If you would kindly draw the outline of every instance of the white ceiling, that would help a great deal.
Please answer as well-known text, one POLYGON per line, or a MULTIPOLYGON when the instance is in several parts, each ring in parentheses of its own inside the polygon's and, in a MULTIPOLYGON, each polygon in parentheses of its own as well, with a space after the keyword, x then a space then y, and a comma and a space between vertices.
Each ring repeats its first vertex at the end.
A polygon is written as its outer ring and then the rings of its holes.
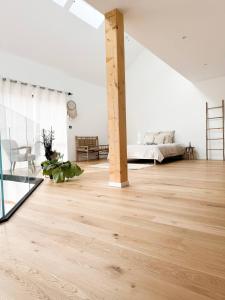
MULTIPOLYGON (((97 30, 91 27, 67 11, 73 0, 69 0, 65 9, 59 6, 50 0, 0 0, 0 50, 6 51, 14 54, 61 70, 71 76, 100 85, 104 85, 105 81, 105 52, 104 29, 104 24, 97 30)), ((127 66, 131 64, 143 49, 141 45, 131 38, 126 38, 127 56, 126 54, 127 66)))
POLYGON ((125 28, 128 33, 175 69, 186 77, 193 81, 197 81, 225 75, 225 0, 126 0, 86 0, 91 4, 104 13, 112 9, 117 8, 123 11, 125 15, 125 28), (188 38, 182 39, 183 35, 188 38))
MULTIPOLYGON (((115 8, 121 9, 125 15, 125 29, 133 37, 183 75, 193 81, 197 81, 225 75, 225 0, 106 0, 86 0, 103 13, 115 8), (183 36, 188 37, 182 40, 183 36)), ((70 13, 68 9, 73 0, 69 0, 65 8, 60 7, 51 0, 0 0, 0 49, 64 71, 69 75, 103 86, 105 82, 105 57, 104 24, 97 30, 89 26, 70 13)), ((126 61, 128 66, 133 62, 143 49, 141 45, 129 37, 126 41, 126 61)))

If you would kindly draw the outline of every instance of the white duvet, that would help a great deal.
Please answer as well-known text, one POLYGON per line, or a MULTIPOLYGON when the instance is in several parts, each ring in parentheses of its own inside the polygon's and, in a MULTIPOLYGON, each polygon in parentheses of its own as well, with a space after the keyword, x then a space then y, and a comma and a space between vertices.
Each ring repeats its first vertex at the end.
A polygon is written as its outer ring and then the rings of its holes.
POLYGON ((148 145, 128 145, 127 149, 128 155, 128 159, 153 159, 162 162, 166 157, 170 157, 182 155, 185 153, 185 148, 184 146, 180 144, 172 143, 173 144, 168 144, 148 145))

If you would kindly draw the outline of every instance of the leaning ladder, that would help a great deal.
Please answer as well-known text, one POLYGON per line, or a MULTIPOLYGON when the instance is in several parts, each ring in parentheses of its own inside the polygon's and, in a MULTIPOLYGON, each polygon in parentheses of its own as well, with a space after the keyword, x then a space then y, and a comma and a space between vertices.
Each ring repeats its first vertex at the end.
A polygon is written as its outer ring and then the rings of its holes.
POLYGON ((220 106, 213 107, 209 107, 207 101, 206 104, 206 158, 208 161, 209 157, 209 152, 212 151, 220 151, 222 152, 223 160, 225 160, 224 145, 224 137, 225 139, 224 132, 224 100, 222 100, 222 105, 220 106), (209 140, 211 144, 214 140, 219 140, 223 143, 222 144, 221 148, 212 148, 214 147, 209 148, 209 140), (222 135, 221 137, 215 138, 209 138, 209 132, 212 131, 221 131, 222 135), (223 121, 221 126, 214 127, 210 127, 210 121, 216 119, 223 121), (221 115, 217 115, 213 117, 214 116, 209 115, 209 111, 214 110, 216 109, 216 111, 217 111, 221 109, 221 115))

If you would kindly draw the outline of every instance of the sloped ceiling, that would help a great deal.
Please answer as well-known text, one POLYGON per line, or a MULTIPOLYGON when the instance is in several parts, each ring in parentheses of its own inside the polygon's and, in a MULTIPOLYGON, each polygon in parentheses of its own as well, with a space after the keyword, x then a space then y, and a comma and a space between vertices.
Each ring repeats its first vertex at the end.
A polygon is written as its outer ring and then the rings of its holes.
POLYGON ((125 16, 125 28, 128 33, 159 57, 183 75, 194 82, 225 75, 225 1, 223 0, 127 0, 86 0, 103 13, 115 8, 117 8, 124 12, 125 16))
MULTIPOLYGON (((68 0, 67 6, 63 8, 59 6, 50 0, 0 0, 0 50, 6 51, 13 54, 59 69, 71 76, 99 85, 105 85, 105 52, 104 29, 104 24, 97 30, 84 23, 68 11, 68 7, 72 4, 72 0, 68 0)), ((126 56, 127 66, 132 63, 142 50, 142 46, 131 38, 126 37, 126 56)))

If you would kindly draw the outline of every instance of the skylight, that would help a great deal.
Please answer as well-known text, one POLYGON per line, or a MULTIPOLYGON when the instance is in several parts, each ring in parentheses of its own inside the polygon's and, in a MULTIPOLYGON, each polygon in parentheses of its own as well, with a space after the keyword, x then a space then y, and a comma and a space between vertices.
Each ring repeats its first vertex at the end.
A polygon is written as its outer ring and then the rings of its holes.
POLYGON ((61 6, 64 7, 68 0, 52 0, 52 1, 61 6))
POLYGON ((83 0, 75 0, 70 9, 70 12, 91 26, 97 29, 98 29, 103 22, 104 20, 104 15, 100 13, 100 12, 83 0))

